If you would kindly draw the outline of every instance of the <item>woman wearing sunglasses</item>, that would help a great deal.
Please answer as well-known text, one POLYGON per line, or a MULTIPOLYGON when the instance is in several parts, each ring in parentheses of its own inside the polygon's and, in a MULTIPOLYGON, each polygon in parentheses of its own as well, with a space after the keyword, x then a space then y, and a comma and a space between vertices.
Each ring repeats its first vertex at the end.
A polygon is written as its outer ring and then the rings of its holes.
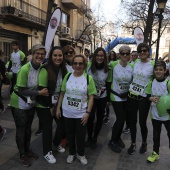
POLYGON ((142 142, 139 153, 140 151, 141 155, 147 151, 147 137, 148 131, 146 123, 149 110, 150 106, 150 102, 148 101, 147 96, 145 92, 145 89, 149 82, 153 76, 153 70, 154 62, 148 59, 150 49, 148 45, 146 43, 142 43, 138 45, 137 50, 140 59, 135 62, 133 66, 133 80, 130 86, 128 95, 130 116, 130 123, 131 141, 131 145, 128 150, 127 153, 133 155, 136 149, 136 138, 137 126, 136 128, 137 120, 137 115, 139 111, 139 122, 141 130, 142 142))
POLYGON ((132 66, 128 63, 130 56, 130 54, 131 50, 129 46, 125 45, 119 48, 119 54, 120 60, 109 63, 112 71, 112 80, 110 97, 112 105, 113 106, 116 117, 116 120, 113 126, 112 131, 111 140, 110 140, 108 145, 111 150, 117 153, 119 153, 121 152, 121 148, 124 148, 125 146, 124 142, 122 141, 121 136, 125 120, 127 108, 127 96, 129 88, 129 86, 132 80, 132 70, 133 72, 132 66))
POLYGON ((88 138, 86 142, 86 147, 90 147, 92 149, 96 149, 97 147, 97 139, 101 129, 102 128, 103 120, 105 112, 106 105, 108 100, 107 95, 108 90, 106 84, 109 74, 109 68, 108 66, 106 53, 104 49, 100 47, 94 51, 94 55, 92 59, 92 62, 89 63, 86 70, 87 70, 87 74, 91 75, 93 77, 97 91, 97 94, 94 95, 94 102, 93 106, 87 125, 88 138), (93 130, 93 123, 95 119, 95 114, 97 118, 97 120, 94 131, 93 130))
POLYGON ((72 67, 72 61, 73 57, 76 53, 74 48, 72 46, 68 45, 67 45, 63 47, 63 50, 64 58, 66 62, 66 67, 68 71, 69 72, 73 72, 74 71, 72 67))
POLYGON ((93 103, 93 96, 96 92, 96 90, 94 82, 92 77, 87 75, 84 71, 87 65, 85 56, 80 54, 81 55, 76 55, 73 57, 72 64, 74 71, 73 73, 69 73, 65 76, 63 81, 62 84, 61 91, 58 104, 57 106, 57 110, 56 114, 59 119, 61 116, 61 111, 60 109, 62 105, 63 115, 65 119, 66 134, 68 142, 69 150, 69 155, 67 158, 67 163, 72 163, 75 157, 76 156, 84 166, 85 165, 87 164, 87 160, 84 153, 85 149, 85 140, 86 126, 91 110, 93 103))

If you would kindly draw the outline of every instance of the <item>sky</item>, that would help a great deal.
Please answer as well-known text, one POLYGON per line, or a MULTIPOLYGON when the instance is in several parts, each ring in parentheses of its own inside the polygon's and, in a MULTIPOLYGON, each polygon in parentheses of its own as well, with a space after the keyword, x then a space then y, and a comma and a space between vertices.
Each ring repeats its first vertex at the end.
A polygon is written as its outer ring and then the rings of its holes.
POLYGON ((103 12, 104 15, 108 22, 109 20, 114 21, 116 18, 115 17, 118 12, 118 10, 120 3, 121 0, 91 0, 91 7, 92 9, 96 9, 100 6, 98 4, 101 4, 101 7, 99 8, 100 10, 99 9, 99 13, 103 12), (102 11, 100 11, 101 10, 102 8, 102 11))

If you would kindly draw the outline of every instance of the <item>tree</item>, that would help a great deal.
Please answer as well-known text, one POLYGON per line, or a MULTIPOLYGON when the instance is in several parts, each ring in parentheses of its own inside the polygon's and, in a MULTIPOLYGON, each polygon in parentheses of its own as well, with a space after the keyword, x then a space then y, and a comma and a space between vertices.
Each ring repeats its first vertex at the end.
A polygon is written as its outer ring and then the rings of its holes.
MULTIPOLYGON (((134 28, 138 26, 142 28, 143 28, 144 34, 144 42, 150 43, 149 44, 150 46, 154 44, 157 40, 152 41, 152 33, 155 28, 158 27, 158 19, 155 18, 155 14, 153 12, 157 7, 155 0, 132 0, 131 2, 127 1, 123 0, 125 1, 122 1, 122 8, 123 8, 125 13, 126 13, 127 21, 119 20, 119 25, 121 22, 121 26, 128 29, 128 30, 133 32, 134 28)), ((162 34, 166 27, 170 22, 169 21, 170 19, 168 15, 170 14, 170 11, 168 5, 164 13, 165 19, 162 24, 163 26, 161 34, 162 34)))

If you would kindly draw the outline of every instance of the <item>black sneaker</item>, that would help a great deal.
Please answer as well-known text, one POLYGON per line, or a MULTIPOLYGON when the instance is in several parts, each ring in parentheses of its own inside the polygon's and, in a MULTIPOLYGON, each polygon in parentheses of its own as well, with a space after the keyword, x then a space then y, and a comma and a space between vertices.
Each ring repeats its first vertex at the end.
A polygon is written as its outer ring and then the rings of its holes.
POLYGON ((31 162, 29 158, 25 155, 20 156, 20 159, 19 159, 22 165, 22 166, 27 167, 31 166, 31 162))
POLYGON ((4 114, 4 113, 6 109, 4 108, 3 108, 0 113, 0 114, 4 114))
POLYGON ((86 142, 85 141, 85 146, 88 147, 90 147, 92 143, 92 139, 88 138, 86 142))
POLYGON ((142 143, 141 147, 139 153, 140 151, 140 154, 146 153, 147 149, 147 143, 145 142, 146 143, 142 143))
POLYGON ((121 138, 117 141, 118 146, 122 148, 125 148, 125 145, 121 138))
POLYGON ((127 127, 125 127, 125 129, 123 131, 124 134, 126 134, 130 132, 130 129, 127 127))
POLYGON ((108 147, 113 151, 117 153, 120 153, 121 151, 120 147, 118 146, 119 145, 110 140, 108 144, 108 147))
POLYGON ((6 133, 6 129, 2 129, 2 131, 0 133, 0 141, 2 141, 6 133))
POLYGON ((42 132, 44 132, 40 129, 38 129, 36 133, 35 131, 35 135, 38 136, 42 135, 42 132))
POLYGON ((39 159, 39 156, 30 150, 26 155, 29 159, 35 160, 39 159))
POLYGON ((97 141, 96 139, 92 139, 92 141, 90 147, 92 149, 96 149, 97 147, 97 143, 96 145, 97 141))
POLYGON ((108 124, 110 122, 109 118, 105 117, 103 121, 104 124, 108 124))
POLYGON ((133 142, 128 150, 127 149, 128 154, 133 155, 136 149, 136 144, 133 144, 133 142))

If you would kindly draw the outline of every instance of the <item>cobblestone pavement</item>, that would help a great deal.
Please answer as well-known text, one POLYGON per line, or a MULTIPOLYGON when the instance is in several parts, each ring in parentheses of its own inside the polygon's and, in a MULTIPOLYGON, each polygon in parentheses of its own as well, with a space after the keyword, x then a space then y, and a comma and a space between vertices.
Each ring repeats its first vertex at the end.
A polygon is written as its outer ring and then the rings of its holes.
MULTIPOLYGON (((127 155, 127 149, 130 145, 130 134, 122 134, 122 138, 126 146, 120 154, 115 153, 108 149, 107 145, 111 135, 111 128, 115 119, 115 115, 111 106, 110 113, 110 121, 107 125, 103 125, 103 127, 98 139, 98 146, 96 150, 91 150, 90 148, 86 148, 86 152, 85 153, 88 160, 88 165, 84 166, 80 164, 79 160, 75 159, 72 164, 67 164, 66 160, 68 153, 68 148, 65 153, 59 153, 54 150, 54 155, 57 160, 56 164, 51 165, 43 158, 42 149, 42 143, 41 136, 38 137, 34 135, 38 127, 38 119, 36 115, 35 116, 32 127, 32 140, 31 147, 34 152, 38 154, 40 158, 36 161, 32 161, 32 165, 28 168, 31 170, 51 170, 55 169, 62 170, 108 170, 170 170, 170 151, 168 147, 169 143, 165 128, 162 128, 161 140, 160 155, 160 160, 152 164, 149 164, 145 161, 152 151, 152 144, 153 146, 152 137, 152 127, 151 122, 148 116, 148 127, 149 131, 148 136, 148 148, 147 153, 143 154, 144 155, 139 154, 140 143, 141 141, 140 130, 138 126, 137 143, 137 150, 134 155, 127 155)), ((17 148, 15 141, 15 125, 9 108, 8 107, 3 115, 0 115, 0 125, 5 128, 7 132, 4 139, 0 144, 0 170, 21 170, 26 168, 22 167, 19 161, 19 156, 17 148)), ((3 97, 5 98, 3 101, 6 107, 9 101, 8 92, 8 86, 4 86, 2 90, 3 97)), ((56 125, 53 123, 53 132, 55 132, 56 125)))

